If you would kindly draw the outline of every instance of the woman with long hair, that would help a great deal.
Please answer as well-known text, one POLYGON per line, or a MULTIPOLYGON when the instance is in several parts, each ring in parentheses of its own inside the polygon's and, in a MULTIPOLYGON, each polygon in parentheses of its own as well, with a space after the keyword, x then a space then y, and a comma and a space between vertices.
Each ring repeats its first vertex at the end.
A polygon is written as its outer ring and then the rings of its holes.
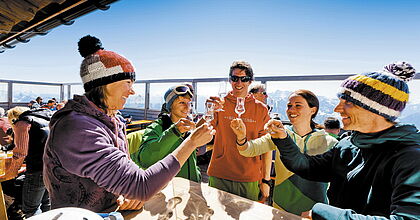
MULTIPOLYGON (((303 153, 310 155, 322 153, 326 151, 336 144, 337 140, 330 136, 323 130, 316 129, 316 124, 314 120, 319 109, 319 102, 315 94, 308 90, 298 90, 289 95, 286 113, 292 125, 286 127, 286 131, 303 153)), ((326 191, 328 184, 306 180, 291 172, 284 166, 280 159, 278 150, 277 150, 275 161, 276 176, 273 197, 274 207, 299 215, 303 212, 310 210, 316 202, 320 202, 327 203, 326 191)), ((266 152, 277 149, 271 139, 270 134, 254 140, 249 141, 245 141, 246 128, 241 119, 234 119, 231 123, 231 127, 237 136, 237 147, 241 155, 249 157, 260 155, 266 152)))

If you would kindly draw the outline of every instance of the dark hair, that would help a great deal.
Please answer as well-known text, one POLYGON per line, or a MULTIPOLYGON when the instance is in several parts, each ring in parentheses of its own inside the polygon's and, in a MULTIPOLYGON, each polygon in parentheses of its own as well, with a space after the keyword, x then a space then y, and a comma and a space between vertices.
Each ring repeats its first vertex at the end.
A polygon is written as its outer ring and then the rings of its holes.
POLYGON ((326 129, 340 129, 340 123, 338 119, 334 117, 327 117, 324 122, 324 125, 326 129))
POLYGON ((108 107, 105 102, 106 91, 105 90, 105 85, 101 86, 95 87, 86 92, 85 91, 85 96, 86 96, 88 100, 92 101, 95 105, 106 112, 107 112, 108 107))
POLYGON ((316 111, 315 112, 311 117, 311 121, 310 125, 312 129, 315 129, 317 125, 317 123, 313 120, 316 116, 318 112, 319 108, 319 101, 315 94, 308 90, 300 89, 295 91, 289 96, 296 95, 303 97, 307 102, 310 108, 315 107, 316 107, 316 111))
POLYGON ((38 96, 36 99, 36 101, 42 100, 42 97, 38 96))
POLYGON ((232 76, 234 68, 235 69, 237 69, 244 70, 247 76, 249 76, 253 81, 254 79, 254 77, 253 70, 250 64, 244 61, 234 61, 231 66, 230 69, 229 76, 232 76))

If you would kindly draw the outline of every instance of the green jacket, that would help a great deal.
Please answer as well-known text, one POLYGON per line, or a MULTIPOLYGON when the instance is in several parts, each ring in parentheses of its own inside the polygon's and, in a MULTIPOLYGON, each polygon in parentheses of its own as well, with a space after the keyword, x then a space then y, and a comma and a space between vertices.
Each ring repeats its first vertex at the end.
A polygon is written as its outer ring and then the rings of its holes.
MULTIPOLYGON (((141 168, 146 169, 171 153, 183 142, 184 138, 173 123, 168 115, 161 115, 159 118, 146 128, 143 137, 143 141, 138 151, 134 152, 131 156, 134 162, 136 162, 141 168)), ((177 176, 198 182, 201 180, 201 175, 199 167, 197 165, 196 151, 194 151, 182 167, 177 176)))

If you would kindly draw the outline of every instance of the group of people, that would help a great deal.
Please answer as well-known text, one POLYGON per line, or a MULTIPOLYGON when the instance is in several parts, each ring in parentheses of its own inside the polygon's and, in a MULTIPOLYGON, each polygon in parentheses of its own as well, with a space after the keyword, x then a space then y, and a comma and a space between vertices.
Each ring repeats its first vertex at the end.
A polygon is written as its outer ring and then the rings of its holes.
MULTIPOLYGON (((161 190, 175 175, 198 182, 202 179, 196 163, 196 149, 214 140, 213 151, 208 170, 210 186, 253 200, 259 200, 259 194, 266 198, 270 192, 271 151, 276 149, 275 164, 276 176, 273 197, 275 207, 298 215, 318 219, 418 219, 420 203, 420 133, 415 126, 395 122, 408 101, 409 93, 406 82, 414 77, 416 71, 406 62, 389 64, 383 71, 360 74, 350 77, 343 82, 338 93, 339 103, 334 110, 341 115, 344 128, 353 132, 339 141, 324 130, 318 129, 314 120, 319 110, 319 102, 315 94, 301 88, 288 96, 287 113, 291 126, 284 126, 280 120, 270 119, 267 105, 263 103, 266 93, 259 88, 248 91, 254 79, 253 69, 249 63, 241 61, 234 62, 229 69, 229 80, 232 90, 224 97, 211 97, 205 102, 213 104, 213 119, 207 123, 204 119, 194 122, 189 116, 194 90, 189 84, 182 84, 171 87, 164 95, 165 103, 159 116, 144 132, 140 147, 130 154, 127 147, 125 126, 116 115, 123 108, 127 98, 135 93, 132 86, 136 78, 134 66, 128 59, 114 52, 104 49, 99 39, 88 35, 80 39, 78 46, 83 59, 80 69, 80 73, 85 91, 85 95, 77 95, 49 119, 49 132, 41 162, 43 183, 49 195, 51 208, 78 207, 97 212, 104 212, 113 210, 140 209, 145 201, 161 190), (235 108, 239 97, 244 99, 245 112, 238 117, 235 108)), ((13 126, 31 132, 35 125, 15 120, 13 126)), ((14 153, 14 160, 20 157, 14 153)), ((39 168, 39 160, 34 167, 39 168)))
POLYGON ((66 101, 60 102, 56 102, 58 101, 54 98, 52 98, 47 101, 47 103, 43 103, 43 101, 42 97, 38 96, 35 100, 31 100, 28 104, 28 106, 30 109, 43 108, 50 109, 48 110, 54 111, 59 110, 65 106, 66 101))

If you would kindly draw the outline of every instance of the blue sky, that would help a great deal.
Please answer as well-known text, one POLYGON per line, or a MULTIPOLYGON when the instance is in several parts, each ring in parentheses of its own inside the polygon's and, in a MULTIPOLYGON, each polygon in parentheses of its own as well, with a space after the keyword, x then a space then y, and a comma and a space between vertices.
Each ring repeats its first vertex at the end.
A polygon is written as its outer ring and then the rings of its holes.
POLYGON ((82 59, 77 51, 77 40, 87 34, 95 35, 101 39, 105 48, 123 54, 136 65, 138 79, 200 77, 223 77, 227 75, 228 68, 232 61, 240 59, 250 61, 257 76, 284 75, 356 73, 381 69, 385 64, 398 60, 408 61, 420 71, 420 0, 401 0, 397 1, 375 0, 331 1, 319 0, 315 1, 277 0, 214 0, 210 1, 188 0, 167 1, 157 0, 123 0, 112 4, 108 11, 97 11, 79 18, 72 26, 61 26, 51 31, 48 35, 32 38, 30 43, 17 45, 15 49, 9 50, 0 55, 0 79, 12 79, 54 82, 80 82, 79 67, 82 59))

